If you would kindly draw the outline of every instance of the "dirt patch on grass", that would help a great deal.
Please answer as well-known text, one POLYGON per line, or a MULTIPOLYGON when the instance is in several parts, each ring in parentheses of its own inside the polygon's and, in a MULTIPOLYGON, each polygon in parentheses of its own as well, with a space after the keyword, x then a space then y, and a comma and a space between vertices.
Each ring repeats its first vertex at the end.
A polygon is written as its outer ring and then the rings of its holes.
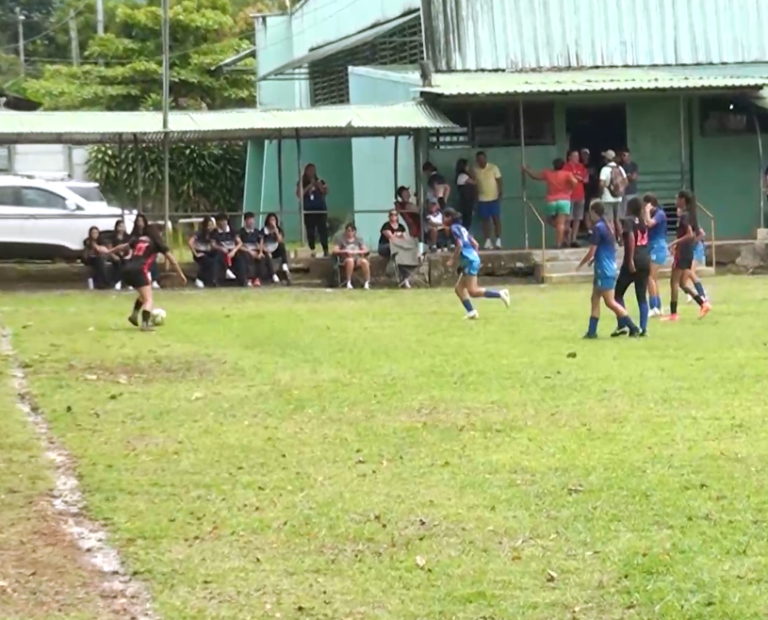
POLYGON ((95 364, 81 364, 74 362, 70 362, 66 365, 68 370, 79 375, 85 381, 93 381, 110 382, 125 384, 156 382, 209 380, 214 374, 214 368, 212 364, 204 360, 172 359, 151 359, 138 364, 130 364, 126 363, 114 364, 105 363, 95 364))

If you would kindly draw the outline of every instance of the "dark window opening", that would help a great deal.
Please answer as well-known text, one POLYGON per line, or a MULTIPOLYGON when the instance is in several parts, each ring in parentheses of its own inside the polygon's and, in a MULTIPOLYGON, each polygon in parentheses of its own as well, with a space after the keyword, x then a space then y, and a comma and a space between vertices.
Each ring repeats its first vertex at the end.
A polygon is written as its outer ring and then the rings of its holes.
POLYGON ((744 101, 727 97, 706 97, 700 99, 700 128, 702 136, 756 134, 755 117, 762 133, 768 133, 768 110, 764 110, 744 101))

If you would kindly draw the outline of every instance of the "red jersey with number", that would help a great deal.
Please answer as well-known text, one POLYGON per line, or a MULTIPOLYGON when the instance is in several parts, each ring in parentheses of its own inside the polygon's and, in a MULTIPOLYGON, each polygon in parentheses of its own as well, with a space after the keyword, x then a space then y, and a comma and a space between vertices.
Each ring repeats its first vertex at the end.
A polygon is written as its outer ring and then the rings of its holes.
POLYGON ((144 273, 148 272, 157 254, 166 254, 170 249, 161 241, 155 240, 149 236, 144 235, 134 238, 130 241, 131 255, 129 261, 131 268, 140 268, 144 273))

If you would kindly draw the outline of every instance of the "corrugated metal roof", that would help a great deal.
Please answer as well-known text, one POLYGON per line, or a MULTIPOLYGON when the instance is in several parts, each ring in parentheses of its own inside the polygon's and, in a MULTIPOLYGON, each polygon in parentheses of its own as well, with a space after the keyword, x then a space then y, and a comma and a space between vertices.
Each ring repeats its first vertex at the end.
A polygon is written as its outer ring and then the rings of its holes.
MULTIPOLYGON (((457 127, 442 114, 422 102, 411 102, 402 104, 373 106, 333 106, 307 109, 270 111, 249 109, 218 112, 174 112, 169 115, 169 130, 173 141, 201 141, 292 138, 298 132, 303 138, 331 137, 393 136, 419 129, 448 129, 457 127)), ((75 144, 116 143, 121 139, 127 142, 132 141, 135 134, 142 142, 154 142, 162 139, 162 115, 158 112, 8 112, 0 115, 0 143, 52 143, 75 144)))
POLYGON ((290 72, 333 55, 337 53, 363 45, 388 32, 397 28, 417 16, 419 12, 410 12, 395 19, 362 31, 324 46, 312 50, 308 53, 279 66, 259 77, 258 81, 266 80, 284 73, 290 72))
POLYGON ((739 63, 768 61, 768 4, 765 0, 674 0, 534 0, 428 0, 431 11, 431 25, 436 54, 433 60, 436 69, 440 71, 499 70, 739 63))
POLYGON ((706 67, 606 68, 574 70, 559 70, 535 72, 465 72, 433 74, 432 87, 417 90, 446 96, 483 95, 562 94, 566 93, 667 90, 760 88, 768 84, 768 64, 761 65, 706 67))

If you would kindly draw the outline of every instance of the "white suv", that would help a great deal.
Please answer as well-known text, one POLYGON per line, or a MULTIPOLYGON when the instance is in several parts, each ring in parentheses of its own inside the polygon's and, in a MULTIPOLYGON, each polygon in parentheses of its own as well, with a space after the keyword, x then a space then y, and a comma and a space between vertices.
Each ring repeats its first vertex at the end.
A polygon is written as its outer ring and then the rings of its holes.
POLYGON ((135 212, 124 212, 119 208, 107 206, 96 184, 87 184, 92 190, 94 186, 99 196, 90 195, 103 200, 88 200, 74 191, 74 187, 68 187, 69 182, 55 182, 20 176, 0 176, 0 258, 48 260, 58 258, 75 258, 81 255, 84 241, 91 226, 97 226, 101 230, 112 230, 117 219, 124 216, 126 227, 130 232, 135 218, 135 212))

